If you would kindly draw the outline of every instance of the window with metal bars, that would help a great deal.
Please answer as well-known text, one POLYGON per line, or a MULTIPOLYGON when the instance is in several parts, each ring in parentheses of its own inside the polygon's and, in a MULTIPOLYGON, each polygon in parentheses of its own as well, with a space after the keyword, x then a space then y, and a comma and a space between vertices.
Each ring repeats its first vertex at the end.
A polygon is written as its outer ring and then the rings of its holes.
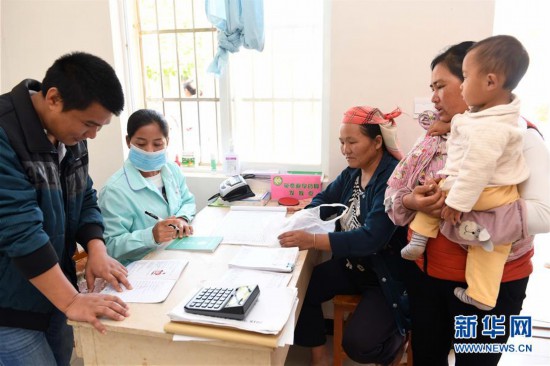
POLYGON ((204 0, 133 0, 135 7, 131 23, 139 52, 134 52, 139 58, 139 98, 143 107, 155 109, 163 113, 171 125, 170 145, 174 153, 193 152, 199 164, 209 165, 212 155, 219 161, 232 144, 239 155, 243 167, 307 168, 319 170, 321 165, 321 126, 323 3, 315 0, 268 0, 264 1, 266 42, 263 52, 244 50, 231 55, 228 69, 220 79, 205 72, 217 49, 217 30, 206 20, 204 0))

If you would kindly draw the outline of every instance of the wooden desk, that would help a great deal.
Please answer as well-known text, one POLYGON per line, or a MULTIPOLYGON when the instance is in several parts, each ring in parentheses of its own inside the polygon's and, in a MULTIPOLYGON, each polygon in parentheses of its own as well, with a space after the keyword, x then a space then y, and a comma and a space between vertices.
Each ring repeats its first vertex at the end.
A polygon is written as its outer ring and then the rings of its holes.
MULTIPOLYGON (((129 304, 131 316, 121 322, 102 319, 107 328, 107 335, 101 335, 87 323, 68 321, 74 328, 77 355, 83 358, 86 365, 139 365, 162 364, 195 365, 284 365, 289 346, 274 349, 267 347, 254 346, 222 341, 194 341, 172 342, 173 335, 163 331, 163 327, 169 320, 167 313, 187 295, 193 292, 204 283, 218 278, 227 270, 229 261, 241 246, 221 244, 214 253, 200 253, 185 251, 163 250, 164 245, 144 259, 185 259, 190 261, 166 301, 159 304, 129 304)), ((289 286, 297 286, 299 301, 296 315, 298 315, 303 301, 313 266, 317 263, 319 256, 316 251, 301 251, 289 286)), ((221 208, 206 207, 197 216, 193 223, 195 235, 209 235, 228 210, 221 208)))

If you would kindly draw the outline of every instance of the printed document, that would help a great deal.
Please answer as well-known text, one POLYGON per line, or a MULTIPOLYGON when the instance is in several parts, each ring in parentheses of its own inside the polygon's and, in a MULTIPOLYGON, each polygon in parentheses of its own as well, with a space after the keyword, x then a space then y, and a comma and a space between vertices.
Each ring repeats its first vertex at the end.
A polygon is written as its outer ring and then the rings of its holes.
POLYGON ((103 294, 108 294, 117 296, 127 303, 157 303, 162 302, 166 299, 188 262, 185 260, 139 260, 128 265, 128 280, 134 289, 126 290, 122 284, 123 292, 117 292, 110 284, 100 292, 103 294))
POLYGON ((247 285, 253 283, 258 285, 261 291, 266 288, 271 287, 287 287, 293 275, 289 273, 282 273, 236 268, 229 268, 222 276, 222 277, 213 284, 217 287, 239 287, 243 285, 247 285))
POLYGON ((285 248, 280 248, 270 247, 266 248, 260 247, 249 247, 243 246, 229 263, 229 267, 235 267, 278 272, 291 272, 294 268, 299 252, 299 247, 285 248))
POLYGON ((224 217, 221 222, 219 227, 214 231, 213 235, 222 236, 224 244, 231 244, 263 246, 280 246, 277 237, 284 222, 286 214, 286 207, 275 207, 267 206, 263 207, 249 206, 232 206, 230 210, 224 217))

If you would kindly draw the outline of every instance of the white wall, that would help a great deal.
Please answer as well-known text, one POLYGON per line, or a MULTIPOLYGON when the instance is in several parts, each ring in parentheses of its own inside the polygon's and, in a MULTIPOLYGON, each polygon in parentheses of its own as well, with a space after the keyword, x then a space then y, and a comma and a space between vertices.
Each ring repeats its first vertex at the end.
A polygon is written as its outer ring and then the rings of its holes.
POLYGON ((492 35, 494 1, 408 0, 332 0, 330 89, 329 170, 332 179, 347 165, 340 154, 338 138, 340 121, 344 112, 350 107, 357 105, 375 106, 387 113, 399 105, 404 113, 397 120, 401 144, 404 152, 408 151, 423 131, 412 118, 414 97, 429 97, 430 70, 429 65, 432 59, 446 46, 467 40, 478 40, 492 35))
MULTIPOLYGON (((109 0, 2 0, 0 14, 1 55, 0 62, 1 77, 0 92, 5 93, 25 78, 33 78, 41 81, 48 67, 60 56, 71 51, 84 51, 97 55, 113 65, 115 60, 111 29, 109 0)), ((122 134, 119 118, 113 118, 110 125, 103 128, 95 140, 88 140, 90 155, 90 171, 97 187, 102 186, 108 177, 122 165, 123 159, 122 134)))
MULTIPOLYGON (((479 40, 492 34, 494 7, 494 0, 478 1, 456 0, 325 0, 329 4, 327 44, 326 96, 323 146, 326 172, 332 180, 346 165, 339 151, 338 130, 342 115, 349 107, 356 105, 374 105, 387 112, 400 105, 405 115, 398 118, 400 138, 404 152, 408 150, 422 131, 412 119, 414 97, 429 96, 430 61, 443 47, 465 40, 479 40)), ((1 0, 0 17, 1 52, 0 63, 0 90, 4 93, 25 77, 41 79, 45 71, 59 55, 74 50, 81 50, 93 53, 113 64, 124 58, 114 49, 109 9, 115 0, 1 0)), ((91 158, 91 173, 97 187, 101 187, 109 176, 121 166, 124 156, 122 141, 124 135, 119 119, 113 119, 111 125, 103 129, 95 140, 89 142, 91 158)), ((199 196, 210 196, 216 183, 209 184, 205 192, 199 191, 204 186, 197 177, 188 177, 189 184, 199 196)))

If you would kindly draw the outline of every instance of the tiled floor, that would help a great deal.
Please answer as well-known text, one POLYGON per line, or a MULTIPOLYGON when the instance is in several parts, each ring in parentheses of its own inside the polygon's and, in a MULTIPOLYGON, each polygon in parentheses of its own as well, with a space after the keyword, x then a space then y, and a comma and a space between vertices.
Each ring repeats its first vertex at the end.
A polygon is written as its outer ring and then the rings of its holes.
MULTIPOLYGON (((284 366, 305 366, 309 364, 310 357, 308 348, 301 347, 297 346, 291 346, 284 366)), ((371 365, 373 366, 376 364, 361 364, 353 361, 349 359, 346 359, 343 364, 345 366, 356 366, 360 365, 365 366, 371 365)), ((329 346, 330 352, 332 352, 332 343, 333 339, 330 335, 327 339, 327 343, 329 346)), ((402 360, 403 365, 407 364, 406 363, 406 353, 402 360)))
POLYGON ((522 315, 531 316, 533 321, 542 327, 533 327, 533 337, 529 339, 517 338, 510 338, 509 343, 523 343, 532 345, 532 352, 522 353, 504 353, 498 366, 510 366, 525 365, 529 366, 550 365, 550 268, 545 268, 545 263, 550 263, 550 234, 543 235, 538 235, 535 240, 535 254, 532 261, 534 268, 533 272, 530 278, 527 290, 527 296, 523 304, 522 315))
MULTIPOLYGON (((309 349, 304 347, 296 346, 291 346, 284 366, 305 366, 309 364, 310 356, 309 349)), ((362 365, 351 360, 347 359, 344 361, 344 365, 347 366, 362 365)), ((328 343, 331 353, 332 351, 332 338, 330 335, 327 340, 327 345, 328 343)))
POLYGON ((70 365, 73 366, 82 366, 84 365, 83 360, 82 358, 78 358, 75 353, 74 350, 73 352, 70 365))

